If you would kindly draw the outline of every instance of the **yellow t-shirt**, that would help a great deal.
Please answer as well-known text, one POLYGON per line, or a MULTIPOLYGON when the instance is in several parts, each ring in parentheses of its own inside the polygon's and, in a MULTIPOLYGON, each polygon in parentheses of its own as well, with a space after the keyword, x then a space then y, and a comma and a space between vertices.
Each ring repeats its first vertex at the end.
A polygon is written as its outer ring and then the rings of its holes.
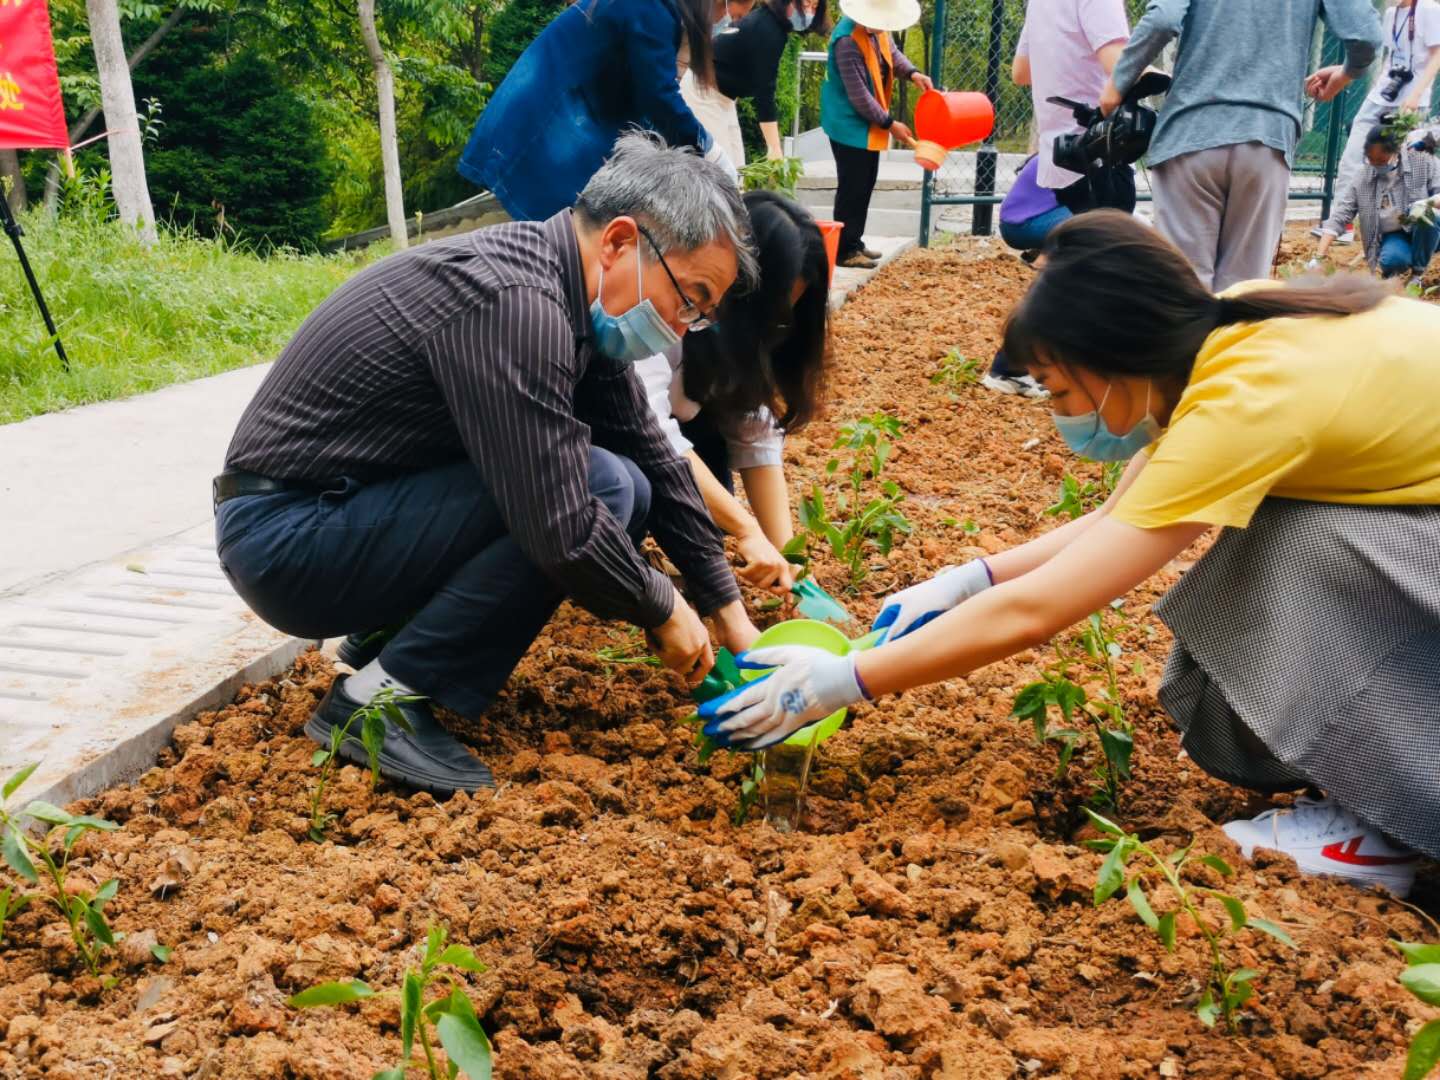
MULTIPOLYGON (((1440 307, 1397 296, 1358 316, 1275 319, 1224 327, 1208 336, 1168 427, 1149 449, 1151 459, 1111 512, 1114 519, 1148 529, 1189 521, 1244 528, 1265 496, 1349 504, 1440 504, 1440 307)), ((1260 286, 1246 282, 1234 291, 1260 286)))

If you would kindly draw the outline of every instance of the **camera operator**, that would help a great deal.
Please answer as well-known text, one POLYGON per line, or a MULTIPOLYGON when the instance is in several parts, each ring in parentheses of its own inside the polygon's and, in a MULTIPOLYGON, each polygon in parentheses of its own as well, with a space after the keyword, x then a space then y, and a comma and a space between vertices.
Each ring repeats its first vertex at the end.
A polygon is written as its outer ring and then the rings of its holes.
POLYGON ((1369 0, 1222 0, 1152 0, 1115 67, 1099 103, 1108 116, 1172 39, 1181 36, 1171 85, 1147 156, 1159 230, 1187 256, 1203 284, 1218 291, 1243 280, 1268 277, 1283 224, 1292 158, 1301 128, 1300 85, 1327 101, 1367 68, 1380 44, 1379 21, 1369 0), (1346 64, 1304 76, 1320 18, 1346 46, 1346 64))
MULTIPOLYGON (((1105 206, 1133 212, 1135 202, 1134 171, 1128 164, 1099 164, 1080 173, 1055 162, 1055 139, 1085 131, 1072 109, 1051 99, 1059 97, 1095 104, 1130 34, 1123 0, 1030 0, 1012 64, 1012 78, 1016 85, 1031 87, 1038 154, 1024 164, 1000 209, 1000 235, 1008 245, 1026 253, 1031 261, 1051 229, 1075 214, 1105 206)), ((1044 398, 1044 390, 1027 375, 1008 369, 1001 351, 981 384, 1002 393, 1044 398)))
POLYGON ((1348 140, 1340 159, 1335 191, 1340 195, 1360 179, 1368 133, 1390 115, 1400 112, 1428 114, 1432 85, 1440 66, 1440 3, 1435 0, 1397 0, 1383 15, 1381 60, 1376 69, 1374 82, 1351 126, 1348 140))

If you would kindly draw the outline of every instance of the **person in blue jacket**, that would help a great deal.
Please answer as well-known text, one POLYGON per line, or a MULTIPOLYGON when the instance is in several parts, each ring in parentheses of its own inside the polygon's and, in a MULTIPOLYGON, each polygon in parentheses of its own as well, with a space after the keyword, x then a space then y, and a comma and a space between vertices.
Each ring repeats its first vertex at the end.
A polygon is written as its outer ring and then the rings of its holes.
POLYGON ((570 205, 607 157, 618 136, 629 127, 648 128, 660 134, 671 146, 690 146, 734 175, 736 169, 680 96, 679 71, 686 63, 701 87, 713 85, 711 32, 713 0, 579 0, 560 13, 524 52, 492 96, 477 123, 457 167, 462 175, 492 192, 515 220, 544 220, 570 205))

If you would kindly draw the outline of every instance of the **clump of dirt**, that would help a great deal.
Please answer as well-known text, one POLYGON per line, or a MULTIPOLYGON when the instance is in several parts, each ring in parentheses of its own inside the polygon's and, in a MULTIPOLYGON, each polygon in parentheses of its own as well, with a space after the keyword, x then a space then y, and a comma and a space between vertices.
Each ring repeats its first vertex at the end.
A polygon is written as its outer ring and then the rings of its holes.
MULTIPOLYGON (((392 1000, 298 1013, 283 999, 320 980, 360 978, 393 987, 433 922, 476 950, 491 970, 462 980, 495 1043, 499 1077, 623 1080, 951 1080, 1010 1077, 1392 1077, 1422 1010, 1395 982, 1401 964, 1385 939, 1432 936, 1424 918, 1398 902, 1299 875, 1283 857, 1243 864, 1216 823, 1260 804, 1189 765, 1154 697, 1168 641, 1149 606, 1189 563, 1183 559, 1127 600, 1122 688, 1137 729, 1136 774, 1121 809, 1125 822, 1165 849, 1190 842, 1240 866, 1228 889, 1296 937, 1297 954, 1264 936, 1240 935, 1233 958, 1265 973, 1234 1037, 1204 1029, 1192 1013, 1207 963, 1193 926, 1170 955, 1122 900, 1095 909, 1090 898, 1101 858, 1080 844, 1093 748, 1058 782, 1054 759, 1008 711, 1017 688, 1037 676, 1045 656, 1035 652, 865 710, 818 751, 804 832, 781 835, 760 824, 731 825, 743 760, 722 753, 701 767, 683 719, 692 709, 676 678, 651 667, 610 663, 596 650, 629 642, 625 632, 567 607, 539 639, 493 710, 456 728, 496 770, 498 791, 446 800, 370 785, 363 770, 341 767, 328 797, 338 819, 326 844, 306 840, 312 749, 300 728, 334 676, 325 657, 307 653, 285 677, 243 689, 233 704, 183 724, 155 770, 80 806, 124 826, 80 842, 74 872, 92 881, 121 880, 111 919, 131 935, 147 929, 175 951, 164 966, 135 946, 110 963, 120 983, 107 991, 79 972, 49 910, 36 905, 9 924, 0 957, 0 1077, 366 1078, 398 1060, 398 1009, 392 1000)), ((867 619, 885 592, 1053 526, 1044 512, 1069 468, 1043 406, 966 387, 951 395, 927 379, 950 349, 989 360, 1002 317, 1031 274, 1014 258, 914 252, 874 279, 838 314, 832 415, 786 444, 795 491, 821 477, 838 423, 883 408, 906 424, 888 473, 903 487, 916 529, 848 600, 867 619)), ((823 585, 842 593, 845 570, 823 555, 815 566, 823 585)), ((1433 881, 1419 903, 1437 908, 1433 881)))

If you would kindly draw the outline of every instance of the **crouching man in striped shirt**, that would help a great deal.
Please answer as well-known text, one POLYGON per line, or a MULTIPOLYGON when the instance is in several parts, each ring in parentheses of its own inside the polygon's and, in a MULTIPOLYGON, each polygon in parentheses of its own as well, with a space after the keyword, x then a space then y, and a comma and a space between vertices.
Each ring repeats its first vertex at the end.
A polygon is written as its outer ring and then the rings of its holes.
MULTIPOLYGON (((387 778, 443 795, 493 784, 489 769, 436 722, 430 702, 473 717, 488 706, 565 596, 601 617, 627 620, 649 631, 663 663, 697 683, 714 663, 704 616, 713 618, 720 642, 739 652, 757 636, 688 465, 662 435, 630 364, 707 325, 726 290, 753 282, 755 262, 740 194, 719 167, 647 135, 629 134, 580 195, 575 207, 542 222, 509 222, 393 255, 357 274, 316 309, 281 354, 240 421, 214 489, 219 560, 238 592, 262 619, 286 632, 315 639, 349 635, 339 653, 357 672, 336 682, 305 728, 319 742, 384 688, 424 697, 402 706, 412 732, 390 725, 379 765, 387 778), (640 554, 635 545, 651 532, 690 584, 695 610, 640 554)), ((363 762, 361 744, 347 739, 343 756, 363 762)))

